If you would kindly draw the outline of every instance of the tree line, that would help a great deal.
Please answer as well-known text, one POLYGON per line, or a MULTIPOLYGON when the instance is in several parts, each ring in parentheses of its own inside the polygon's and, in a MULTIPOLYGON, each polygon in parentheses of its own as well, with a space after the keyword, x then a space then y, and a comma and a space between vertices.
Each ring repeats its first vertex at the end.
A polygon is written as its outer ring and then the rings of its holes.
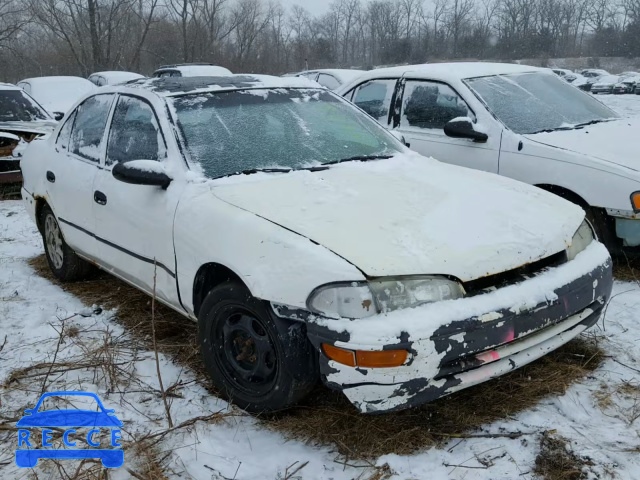
POLYGON ((421 63, 438 59, 498 59, 619 56, 640 56, 640 0, 334 0, 325 14, 314 16, 299 5, 286 9, 276 1, 262 0, 0 0, 0 80, 15 80, 29 76, 69 74, 86 76, 100 70, 131 70, 148 74, 161 64, 188 62, 208 62, 225 66, 236 72, 257 72, 274 74, 320 67, 369 68, 384 64, 421 63))

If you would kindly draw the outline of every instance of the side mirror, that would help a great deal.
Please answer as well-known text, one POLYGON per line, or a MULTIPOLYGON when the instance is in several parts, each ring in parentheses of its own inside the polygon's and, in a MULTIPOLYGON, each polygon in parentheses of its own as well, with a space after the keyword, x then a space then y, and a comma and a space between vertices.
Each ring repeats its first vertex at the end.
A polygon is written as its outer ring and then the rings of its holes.
POLYGON ((393 136, 404 145, 408 147, 410 146, 406 141, 405 137, 402 134, 395 130, 390 130, 391 135, 393 136))
POLYGON ((464 138, 471 139, 475 142, 486 142, 488 139, 488 134, 481 132, 475 130, 473 124, 469 118, 458 118, 450 121, 444 126, 444 131, 447 136, 454 138, 464 138))
POLYGON ((168 187, 172 180, 167 174, 163 166, 160 162, 152 160, 134 160, 127 162, 121 162, 116 164, 112 170, 112 174, 116 179, 125 183, 140 185, 161 186, 164 190, 168 187))
POLYGON ((53 112, 53 115, 54 119, 58 121, 63 119, 65 114, 62 112, 53 112))

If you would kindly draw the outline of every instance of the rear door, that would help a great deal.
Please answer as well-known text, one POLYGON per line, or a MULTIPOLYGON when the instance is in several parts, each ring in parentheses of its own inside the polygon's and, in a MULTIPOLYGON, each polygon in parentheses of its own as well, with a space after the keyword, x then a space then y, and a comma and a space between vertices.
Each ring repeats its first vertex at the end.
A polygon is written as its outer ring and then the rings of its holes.
POLYGON ((141 97, 120 94, 114 110, 108 135, 104 168, 99 171, 94 186, 94 194, 102 200, 94 205, 97 232, 100 242, 100 258, 105 267, 122 278, 150 293, 155 289, 158 297, 178 307, 175 274, 175 260, 173 244, 173 220, 179 197, 178 185, 171 185, 167 191, 157 186, 127 184, 115 179, 112 174, 112 169, 117 163, 135 160, 150 160, 167 163, 166 141, 157 116, 151 104, 141 97))
POLYGON ((392 117, 392 111, 391 106, 394 96, 398 79, 375 79, 363 83, 356 87, 353 91, 344 96, 350 100, 384 126, 389 128, 392 117))
POLYGON ((93 182, 101 168, 100 163, 105 144, 105 128, 114 97, 112 93, 90 97, 77 107, 68 117, 57 138, 52 159, 46 162, 45 181, 49 204, 57 218, 66 241, 78 253, 93 258, 98 258, 98 250, 95 237, 95 221, 93 212, 94 196, 93 182))
POLYGON ((454 138, 448 137, 444 132, 444 127, 449 121, 459 117, 467 117, 476 123, 476 115, 458 93, 447 84, 433 81, 407 79, 399 89, 402 93, 399 116, 394 119, 394 126, 403 136, 412 149, 425 156, 431 156, 441 161, 471 168, 497 173, 498 169, 501 131, 486 132, 489 136, 488 142, 477 143, 470 139, 454 138))

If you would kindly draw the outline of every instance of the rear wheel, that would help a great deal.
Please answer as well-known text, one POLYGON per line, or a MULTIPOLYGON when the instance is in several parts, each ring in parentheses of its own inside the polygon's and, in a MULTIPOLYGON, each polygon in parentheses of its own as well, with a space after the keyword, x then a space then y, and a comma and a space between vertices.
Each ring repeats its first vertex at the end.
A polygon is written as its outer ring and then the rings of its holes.
POLYGON ((303 323, 283 321, 272 314, 264 302, 253 297, 245 286, 236 282, 229 282, 216 287, 209 292, 202 305, 199 315, 199 338, 205 366, 215 386, 221 394, 245 410, 256 412, 279 410, 294 404, 305 396, 317 382, 317 355, 306 336, 303 323))
POLYGON ((49 266, 55 277, 64 282, 85 279, 93 272, 94 268, 90 263, 80 258, 66 243, 63 236, 57 220, 50 207, 45 204, 40 215, 40 222, 42 229, 43 242, 46 256, 49 266))

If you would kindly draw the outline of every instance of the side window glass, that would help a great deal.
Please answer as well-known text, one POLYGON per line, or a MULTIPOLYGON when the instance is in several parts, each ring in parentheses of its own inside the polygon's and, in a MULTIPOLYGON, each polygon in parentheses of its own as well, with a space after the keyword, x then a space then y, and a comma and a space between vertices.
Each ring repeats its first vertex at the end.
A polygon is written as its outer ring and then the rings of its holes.
POLYGON ((106 164, 111 165, 120 162, 127 162, 133 160, 160 160, 166 157, 166 149, 155 114, 149 104, 137 98, 125 96, 120 96, 113 117, 108 142, 106 164))
POLYGON ((387 125, 390 105, 396 83, 396 80, 372 80, 358 87, 353 99, 354 103, 375 119, 384 125, 387 125))
POLYGON ((469 117, 475 121, 475 117, 462 98, 448 85, 434 82, 422 81, 406 81, 402 105, 401 126, 409 126, 427 129, 443 129, 446 123, 457 117, 469 117))
POLYGON ((66 152, 67 151, 72 129, 74 122, 76 116, 77 110, 71 114, 62 127, 60 131, 57 139, 56 144, 60 149, 66 152))
POLYGON ((317 81, 321 85, 329 89, 333 90, 339 87, 340 83, 331 75, 323 73, 320 73, 317 81))
POLYGON ((71 152, 88 160, 96 162, 100 161, 101 148, 102 140, 111 104, 113 99, 113 95, 96 95, 85 100, 78 108, 76 112, 76 117, 71 136, 71 140, 69 148, 71 152))

